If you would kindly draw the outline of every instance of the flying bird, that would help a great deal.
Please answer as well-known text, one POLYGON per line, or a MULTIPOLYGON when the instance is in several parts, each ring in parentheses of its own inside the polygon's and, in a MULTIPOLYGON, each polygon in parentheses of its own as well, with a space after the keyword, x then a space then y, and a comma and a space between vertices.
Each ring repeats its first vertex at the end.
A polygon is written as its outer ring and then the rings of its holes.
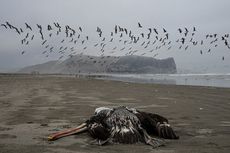
POLYGON ((196 30, 196 27, 193 27, 193 32, 197 31, 196 30))
POLYGON ((47 28, 48 31, 52 30, 52 29, 51 25, 48 25, 47 28))
POLYGON ((1 26, 5 27, 6 30, 7 28, 7 26, 5 24, 1 24, 1 26))
POLYGON ((82 28, 80 27, 79 28, 79 29, 82 33, 82 28))
POLYGON ((44 40, 42 43, 43 46, 47 41, 48 40, 44 40))
POLYGON ((8 22, 6 22, 6 25, 11 29, 14 27, 8 22))
POLYGON ((142 38, 144 38, 144 33, 141 33, 142 38))
POLYGON ((30 29, 32 31, 31 25, 30 27, 26 22, 25 24, 27 29, 30 29))
POLYGON ((158 35, 158 32, 156 28, 153 29, 156 34, 158 35))
POLYGON ((26 51, 22 51, 21 54, 23 55, 25 52, 26 51))
POLYGON ((31 40, 33 40, 34 39, 34 35, 32 35, 31 40))
POLYGON ((203 51, 201 49, 200 52, 201 56, 203 53, 203 51))
POLYGON ((142 28, 142 24, 141 26, 140 22, 138 22, 138 27, 141 28, 142 28))

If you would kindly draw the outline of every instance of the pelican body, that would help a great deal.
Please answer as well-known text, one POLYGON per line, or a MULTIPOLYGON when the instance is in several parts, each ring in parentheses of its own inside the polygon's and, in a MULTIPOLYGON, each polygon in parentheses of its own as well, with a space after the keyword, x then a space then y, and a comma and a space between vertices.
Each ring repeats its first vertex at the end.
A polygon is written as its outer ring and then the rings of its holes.
POLYGON ((94 115, 89 119, 78 127, 53 134, 48 137, 48 140, 55 140, 60 138, 66 136, 82 132, 88 132, 92 138, 96 139, 99 145, 102 145, 108 143, 117 143, 132 144, 140 142, 153 146, 154 148, 161 146, 165 144, 165 141, 161 138, 168 139, 176 139, 180 138, 175 134, 167 119, 159 115, 140 111, 133 108, 129 108, 124 106, 119 107, 111 108, 104 107, 100 107, 96 109, 94 115))

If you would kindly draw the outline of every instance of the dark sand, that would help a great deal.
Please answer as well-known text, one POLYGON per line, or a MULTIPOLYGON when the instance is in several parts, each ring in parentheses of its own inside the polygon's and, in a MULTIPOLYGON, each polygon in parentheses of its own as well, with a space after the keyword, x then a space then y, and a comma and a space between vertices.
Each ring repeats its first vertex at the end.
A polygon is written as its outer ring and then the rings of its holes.
POLYGON ((138 153, 142 152, 161 153, 230 153, 230 89, 222 88, 200 87, 165 85, 141 84, 119 82, 88 79, 82 79, 71 77, 37 76, 0 76, 0 153, 66 153, 93 152, 97 153, 110 152, 127 152, 138 153), (167 145, 153 150, 151 146, 142 144, 128 145, 113 145, 99 146, 90 144, 91 139, 86 133, 67 137, 50 143, 46 139, 48 135, 59 130, 77 126, 91 116, 97 106, 118 106, 124 105, 146 111, 160 114, 168 118, 171 124, 180 136, 180 140, 167 140, 167 145))

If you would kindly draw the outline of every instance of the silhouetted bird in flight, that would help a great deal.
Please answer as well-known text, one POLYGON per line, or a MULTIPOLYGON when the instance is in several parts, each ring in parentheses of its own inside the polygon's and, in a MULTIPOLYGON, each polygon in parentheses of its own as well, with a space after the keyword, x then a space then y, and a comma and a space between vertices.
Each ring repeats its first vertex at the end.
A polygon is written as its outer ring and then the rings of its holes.
POLYGON ((169 34, 167 32, 165 35, 167 40, 168 38, 169 40, 169 34))
POLYGON ((82 28, 80 27, 79 28, 79 29, 82 33, 82 28))
POLYGON ((16 32, 20 35, 21 34, 18 28, 12 26, 13 30, 14 28, 16 32))
POLYGON ((51 25, 48 25, 47 28, 48 31, 52 30, 52 29, 51 25))
POLYGON ((185 38, 181 38, 181 41, 183 45, 185 42, 185 38))
POLYGON ((6 24, 11 30, 13 26, 8 22, 6 22, 6 24))
POLYGON ((43 45, 48 41, 46 40, 42 42, 42 46, 43 45))
POLYGON ((138 22, 138 27, 141 28, 142 28, 142 24, 141 26, 140 22, 138 22))
POLYGON ((5 27, 7 30, 7 26, 5 24, 1 24, 1 26, 5 27))
POLYGON ((195 32, 196 31, 196 27, 193 27, 193 31, 195 32))
POLYGON ((28 38, 29 37, 29 33, 27 33, 25 38, 28 38))
POLYGON ((118 31, 117 26, 116 24, 114 30, 115 30, 115 34, 117 34, 118 31))
POLYGON ((201 45, 203 45, 203 40, 201 40, 201 45))
POLYGON ((189 46, 187 45, 185 48, 185 50, 187 50, 189 46))
POLYGON ((144 33, 141 33, 142 38, 144 38, 144 33))
POLYGON ((150 34, 151 32, 152 34, 152 29, 150 28, 148 28, 150 34))
POLYGON ((150 38, 151 33, 147 34, 147 39, 151 39, 150 38))
POLYGON ((201 56, 203 53, 201 49, 200 52, 201 56))
POLYGON ((156 28, 153 29, 156 34, 158 35, 158 32, 156 28))
POLYGON ((31 25, 30 27, 26 22, 25 24, 27 29, 30 29, 32 31, 31 25))

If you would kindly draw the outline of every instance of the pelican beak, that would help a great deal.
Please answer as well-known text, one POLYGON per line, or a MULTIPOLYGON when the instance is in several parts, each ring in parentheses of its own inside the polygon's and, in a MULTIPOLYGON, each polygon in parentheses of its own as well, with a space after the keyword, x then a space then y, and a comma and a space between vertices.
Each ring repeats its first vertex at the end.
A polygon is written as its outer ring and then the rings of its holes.
POLYGON ((87 129, 87 125, 88 124, 84 123, 79 126, 75 128, 69 129, 62 131, 52 134, 49 136, 48 135, 48 140, 51 141, 57 140, 57 139, 71 135, 86 131, 87 129))

